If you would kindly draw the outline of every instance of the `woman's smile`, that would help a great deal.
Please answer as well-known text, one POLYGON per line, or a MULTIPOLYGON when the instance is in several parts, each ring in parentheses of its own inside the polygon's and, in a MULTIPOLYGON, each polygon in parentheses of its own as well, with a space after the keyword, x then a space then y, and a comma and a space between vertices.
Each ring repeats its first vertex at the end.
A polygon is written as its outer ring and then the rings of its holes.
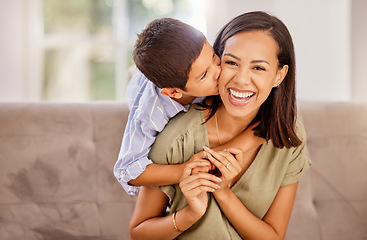
POLYGON ((245 106, 250 103, 254 96, 255 96, 255 92, 247 90, 242 90, 234 88, 228 88, 228 97, 229 101, 232 105, 241 107, 245 106))

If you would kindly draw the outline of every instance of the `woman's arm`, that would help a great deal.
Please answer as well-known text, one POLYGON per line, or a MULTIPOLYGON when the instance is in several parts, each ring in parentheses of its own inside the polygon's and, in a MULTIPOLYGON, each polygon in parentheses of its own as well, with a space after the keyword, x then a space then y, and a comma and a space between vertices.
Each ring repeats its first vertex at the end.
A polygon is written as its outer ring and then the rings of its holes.
POLYGON ((166 233, 167 239, 171 239, 178 235, 173 234, 173 228, 171 232, 168 227, 164 228, 164 225, 168 225, 170 222, 168 216, 163 218, 168 201, 167 197, 161 190, 148 187, 141 187, 139 193, 136 203, 134 212, 130 221, 129 227, 130 239, 145 239, 149 238, 149 234, 153 238, 160 238, 157 235, 162 228, 166 233), (162 221, 158 222, 157 223, 157 219, 162 221))
POLYGON ((139 193, 134 212, 130 222, 129 229, 131 239, 172 239, 176 237, 195 223, 205 213, 207 205, 207 192, 212 192, 219 188, 218 184, 221 180, 214 176, 208 173, 209 169, 208 163, 206 166, 202 166, 201 161, 191 161, 184 170, 182 180, 180 184, 181 189, 188 203, 188 205, 177 212, 173 222, 173 215, 165 216, 165 210, 168 204, 168 197, 159 189, 155 189, 147 187, 142 187, 139 193))
POLYGON ((287 186, 280 187, 276 196, 270 208, 262 220, 258 218, 248 211, 242 203, 229 188, 224 189, 213 193, 220 207, 228 219, 242 238, 249 239, 284 239, 291 214, 298 184, 298 182, 287 186))
POLYGON ((177 212, 175 217, 176 229, 173 221, 173 213, 165 217, 165 212, 168 202, 167 196, 159 189, 155 189, 148 187, 141 187, 136 204, 134 213, 130 221, 129 227, 130 239, 156 239, 160 240, 169 239, 174 239, 198 220, 199 218, 193 216, 188 206, 178 211, 177 212))
POLYGON ((271 206, 262 220, 253 215, 242 203, 232 191, 231 188, 238 177, 243 175, 243 164, 236 160, 244 156, 240 150, 234 149, 228 149, 228 151, 216 152, 210 149, 207 150, 210 154, 208 158, 219 170, 222 175, 222 181, 220 189, 216 190, 213 194, 221 209, 231 223, 242 238, 249 239, 284 239, 291 214, 297 189, 298 183, 291 184, 286 186, 280 187, 271 206))

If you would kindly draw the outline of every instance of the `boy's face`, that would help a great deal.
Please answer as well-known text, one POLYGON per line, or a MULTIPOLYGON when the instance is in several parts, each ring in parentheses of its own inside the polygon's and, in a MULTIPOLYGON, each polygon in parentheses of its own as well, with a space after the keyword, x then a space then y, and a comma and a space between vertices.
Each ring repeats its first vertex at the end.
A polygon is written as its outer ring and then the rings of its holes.
POLYGON ((218 95, 218 80, 221 70, 220 62, 220 58, 215 54, 213 49, 211 45, 206 41, 200 54, 196 60, 192 63, 191 70, 189 73, 188 80, 186 84, 184 94, 192 96, 199 97, 214 95, 218 95))

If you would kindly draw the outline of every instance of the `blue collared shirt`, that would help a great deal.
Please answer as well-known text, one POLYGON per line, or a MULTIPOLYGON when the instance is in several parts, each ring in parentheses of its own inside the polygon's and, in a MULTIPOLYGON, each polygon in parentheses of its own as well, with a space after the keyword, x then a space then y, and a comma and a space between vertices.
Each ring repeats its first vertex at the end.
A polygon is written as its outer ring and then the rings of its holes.
MULTIPOLYGON (((148 158, 148 154, 153 143, 158 133, 161 132, 170 119, 180 112, 188 110, 189 105, 184 106, 167 96, 161 94, 161 89, 157 87, 139 71, 136 71, 129 83, 127 90, 127 101, 130 111, 125 129, 119 154, 117 161, 114 167, 114 174, 117 179, 124 189, 130 195, 135 195, 139 188, 128 184, 129 181, 138 177, 152 161, 148 158)), ((197 97, 193 103, 202 102, 204 97, 197 97)))

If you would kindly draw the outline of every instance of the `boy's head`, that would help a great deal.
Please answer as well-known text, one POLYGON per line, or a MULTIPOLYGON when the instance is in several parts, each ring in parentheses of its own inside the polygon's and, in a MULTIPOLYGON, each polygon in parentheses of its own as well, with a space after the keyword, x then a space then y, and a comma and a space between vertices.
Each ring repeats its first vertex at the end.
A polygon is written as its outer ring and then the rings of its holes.
POLYGON ((133 52, 133 58, 136 65, 143 74, 157 86, 162 89, 167 88, 174 88, 195 96, 204 96, 217 94, 216 82, 220 72, 220 61, 207 41, 204 35, 197 29, 176 19, 168 18, 162 18, 151 21, 146 27, 138 36, 133 52), (215 78, 215 81, 207 81, 207 86, 208 90, 202 89, 204 92, 199 94, 188 90, 189 84, 193 88, 196 78, 198 83, 203 79, 207 78, 207 75, 211 75, 208 78, 215 78))

